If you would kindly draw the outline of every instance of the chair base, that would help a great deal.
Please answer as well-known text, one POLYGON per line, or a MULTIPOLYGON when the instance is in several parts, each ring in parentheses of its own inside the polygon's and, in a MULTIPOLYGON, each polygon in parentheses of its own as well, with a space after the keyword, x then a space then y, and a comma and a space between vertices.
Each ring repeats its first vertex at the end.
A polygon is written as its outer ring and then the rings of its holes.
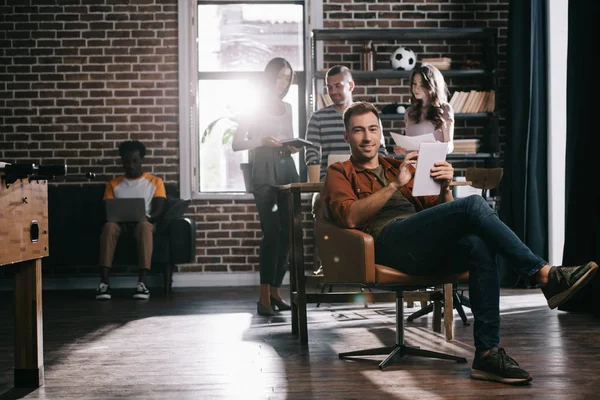
POLYGON ((387 356, 378 366, 381 371, 396 360, 405 356, 414 356, 430 358, 434 358, 452 360, 461 363, 467 363, 467 358, 456 356, 444 353, 421 349, 418 347, 401 344, 391 346, 341 353, 339 354, 339 358, 348 358, 362 356, 379 355, 383 355, 387 354, 387 356))
MULTIPOLYGON (((465 312, 463 306, 464 305, 470 308, 470 303, 468 298, 462 294, 458 294, 455 289, 453 292, 453 305, 460 317, 464 326, 469 326, 470 324, 467 317, 465 312)), ((433 302, 425 307, 413 313, 407 317, 407 321, 411 322, 417 318, 418 318, 434 311, 434 307, 433 302)))

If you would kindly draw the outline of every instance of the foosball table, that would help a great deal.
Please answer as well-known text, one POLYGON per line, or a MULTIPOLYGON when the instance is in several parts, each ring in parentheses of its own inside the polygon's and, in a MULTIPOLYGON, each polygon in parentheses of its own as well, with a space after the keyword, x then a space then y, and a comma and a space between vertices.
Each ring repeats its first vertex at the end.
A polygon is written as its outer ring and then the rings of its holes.
POLYGON ((66 174, 66 166, 40 167, 33 164, 0 165, 0 268, 14 268, 14 315, 15 319, 14 342, 15 367, 14 372, 14 388, 36 388, 44 384, 42 291, 42 258, 49 255, 48 208, 47 192, 48 182, 53 176, 66 174))

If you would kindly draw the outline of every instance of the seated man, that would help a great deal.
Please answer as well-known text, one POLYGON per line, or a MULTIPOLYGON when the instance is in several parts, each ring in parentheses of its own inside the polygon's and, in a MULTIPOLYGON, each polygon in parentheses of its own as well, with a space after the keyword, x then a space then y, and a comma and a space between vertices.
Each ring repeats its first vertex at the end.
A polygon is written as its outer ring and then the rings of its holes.
POLYGON ((134 235, 137 243, 138 263, 140 268, 138 283, 133 296, 136 299, 148 299, 150 294, 146 286, 146 280, 148 272, 151 266, 154 224, 162 214, 166 198, 165 186, 162 179, 142 171, 142 163, 146 153, 146 147, 139 141, 124 141, 119 147, 119 152, 122 162, 125 175, 117 177, 108 182, 105 190, 104 199, 115 198, 145 198, 147 221, 135 223, 128 223, 106 222, 102 230, 100 246, 100 266, 101 282, 96 292, 96 299, 103 300, 111 298, 109 282, 109 273, 118 239, 121 233, 125 232, 134 235))
POLYGON ((502 254, 528 281, 540 285, 551 309, 559 306, 590 281, 598 267, 594 262, 574 267, 553 267, 530 251, 479 195, 453 200, 450 185, 455 171, 447 161, 437 161, 431 171, 431 177, 442 184, 439 196, 413 197, 411 193, 417 152, 408 153, 403 161, 378 156, 380 125, 378 111, 369 103, 359 102, 351 105, 344 113, 345 137, 351 148, 351 160, 331 165, 328 169, 322 197, 336 223, 344 227, 359 229, 372 235, 375 240, 375 262, 412 275, 454 274, 470 270, 469 292, 474 318, 474 338, 476 351, 471 371, 471 378, 510 383, 529 382, 533 378, 499 347, 499 277, 495 254, 502 254))
MULTIPOLYGON (((328 164, 329 155, 336 154, 347 155, 350 151, 348 145, 344 140, 344 133, 343 112, 352 102, 355 85, 351 72, 347 67, 340 65, 335 65, 326 72, 326 90, 333 104, 315 111, 309 119, 305 138, 316 145, 305 147, 305 160, 307 167, 309 182, 318 182, 324 180, 328 164)), ((314 194, 312 201, 312 208, 313 220, 320 213, 320 203, 318 194, 314 194)), ((314 242, 314 264, 318 267, 314 274, 321 275, 322 271, 318 257, 316 238, 314 242)), ((381 131, 379 154, 383 156, 387 154, 383 132, 381 131)))

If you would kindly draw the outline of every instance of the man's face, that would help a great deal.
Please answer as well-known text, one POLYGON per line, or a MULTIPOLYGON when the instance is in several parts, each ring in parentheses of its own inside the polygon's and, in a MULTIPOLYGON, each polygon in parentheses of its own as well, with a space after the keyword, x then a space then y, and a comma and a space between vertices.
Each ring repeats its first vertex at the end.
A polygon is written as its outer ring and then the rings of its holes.
POLYGON ((350 146, 352 155, 355 160, 359 162, 364 162, 369 161, 378 156, 378 150, 380 145, 381 131, 379 120, 372 112, 359 115, 353 115, 349 122, 349 130, 345 132, 344 136, 346 141, 350 146))
POLYGON ((122 158, 122 163, 125 173, 126 178, 137 178, 142 175, 142 159, 140 155, 138 150, 133 151, 125 153, 122 158))
POLYGON ((352 101, 352 91, 354 87, 354 82, 346 80, 344 74, 340 73, 335 75, 327 77, 327 91, 334 105, 339 106, 345 106, 349 105, 352 101))

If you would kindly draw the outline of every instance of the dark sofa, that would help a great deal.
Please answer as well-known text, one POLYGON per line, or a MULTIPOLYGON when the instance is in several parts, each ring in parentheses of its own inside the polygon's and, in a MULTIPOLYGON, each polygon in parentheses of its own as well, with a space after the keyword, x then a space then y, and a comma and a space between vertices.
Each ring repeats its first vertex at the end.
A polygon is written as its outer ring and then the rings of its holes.
MULTIPOLYGON (((49 227, 49 256, 43 259, 44 270, 53 269, 57 274, 64 266, 77 266, 81 272, 97 273, 101 229, 105 221, 105 211, 103 201, 105 183, 50 185, 48 189, 49 227)), ((191 262, 195 255, 195 222, 182 216, 187 203, 183 204, 178 195, 176 187, 166 184, 167 200, 162 220, 158 221, 154 239, 151 273, 163 273, 163 288, 166 294, 171 291, 173 269, 176 264, 191 262)), ((134 239, 128 235, 122 235, 117 246, 113 264, 113 273, 122 273, 132 270, 137 271, 137 260, 136 245, 134 239)))

